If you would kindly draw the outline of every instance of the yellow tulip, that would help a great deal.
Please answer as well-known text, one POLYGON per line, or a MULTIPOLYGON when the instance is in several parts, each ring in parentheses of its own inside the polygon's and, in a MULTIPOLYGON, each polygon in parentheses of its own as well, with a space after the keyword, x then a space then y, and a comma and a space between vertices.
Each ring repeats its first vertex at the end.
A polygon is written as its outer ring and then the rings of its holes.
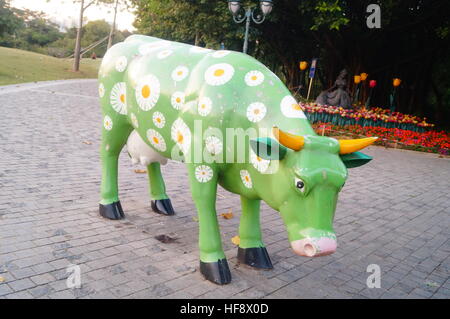
POLYGON ((398 87, 401 83, 401 79, 397 78, 394 78, 393 81, 393 85, 394 87, 398 87))
POLYGON ((301 71, 304 71, 308 66, 308 62, 304 61, 302 61, 299 63, 299 67, 301 71))
POLYGON ((367 79, 368 75, 367 73, 362 73, 360 74, 361 80, 361 81, 365 81, 367 79))
POLYGON ((359 84, 361 81, 361 76, 359 75, 355 75, 354 78, 354 82, 355 84, 359 84))

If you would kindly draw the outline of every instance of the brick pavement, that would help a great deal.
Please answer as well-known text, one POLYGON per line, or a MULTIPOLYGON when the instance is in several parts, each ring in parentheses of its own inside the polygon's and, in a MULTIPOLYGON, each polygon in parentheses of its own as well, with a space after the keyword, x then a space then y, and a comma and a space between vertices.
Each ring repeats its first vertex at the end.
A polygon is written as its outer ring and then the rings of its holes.
POLYGON ((350 170, 349 178, 341 194, 336 213, 335 226, 339 247, 334 255, 314 259, 296 256, 290 249, 283 223, 276 212, 264 205, 262 209, 263 236, 274 265, 272 271, 257 271, 236 263, 236 249, 230 239, 237 234, 240 206, 238 196, 220 189, 217 205, 219 213, 233 210, 235 217, 228 220, 220 219, 224 246, 233 276, 232 284, 220 287, 203 280, 198 270, 197 225, 184 165, 173 162, 162 168, 170 197, 178 214, 172 218, 153 214, 150 209, 146 174, 136 174, 127 155, 121 156, 119 177, 121 199, 127 218, 118 222, 101 218, 98 214, 100 167, 98 152, 100 139, 101 119, 95 80, 74 80, 65 82, 50 82, 27 85, 0 87, 0 151, 0 298, 407 298, 450 298, 450 244, 449 236, 450 190, 450 160, 436 155, 372 147, 365 152, 375 156, 375 160, 363 167, 350 170), (66 285, 66 267, 74 263, 81 267, 82 288, 69 290, 66 285), (378 264, 381 268, 381 289, 366 287, 368 264, 378 264), (176 243, 164 244, 153 238, 163 233, 177 238, 176 243))

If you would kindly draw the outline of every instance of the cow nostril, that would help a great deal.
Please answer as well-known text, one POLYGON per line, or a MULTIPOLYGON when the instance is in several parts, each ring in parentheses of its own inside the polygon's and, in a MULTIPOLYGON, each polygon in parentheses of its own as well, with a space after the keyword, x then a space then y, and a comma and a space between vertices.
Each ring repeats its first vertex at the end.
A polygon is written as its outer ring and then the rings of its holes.
POLYGON ((314 246, 312 244, 308 243, 306 243, 303 248, 304 251, 307 256, 310 257, 314 256, 316 254, 316 250, 314 246))

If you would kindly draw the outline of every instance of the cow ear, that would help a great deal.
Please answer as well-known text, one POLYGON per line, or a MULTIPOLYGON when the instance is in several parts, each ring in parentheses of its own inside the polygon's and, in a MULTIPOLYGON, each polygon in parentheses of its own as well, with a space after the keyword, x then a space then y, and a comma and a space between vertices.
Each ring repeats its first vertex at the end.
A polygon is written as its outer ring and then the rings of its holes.
POLYGON ((282 160, 285 156, 287 152, 286 148, 273 139, 266 137, 260 138, 250 140, 250 145, 253 151, 260 157, 267 160, 282 160))
POLYGON ((354 152, 348 154, 340 155, 341 160, 342 160, 347 168, 352 168, 361 166, 367 163, 372 160, 372 157, 360 152, 354 152))

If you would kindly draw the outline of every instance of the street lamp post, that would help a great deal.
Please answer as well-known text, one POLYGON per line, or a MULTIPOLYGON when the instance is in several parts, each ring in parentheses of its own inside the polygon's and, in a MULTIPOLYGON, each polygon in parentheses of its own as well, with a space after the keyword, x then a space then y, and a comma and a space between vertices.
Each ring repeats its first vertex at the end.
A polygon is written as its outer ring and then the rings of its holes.
POLYGON ((248 37, 251 20, 256 24, 260 24, 264 22, 266 16, 272 11, 273 5, 272 0, 260 0, 260 5, 258 9, 258 7, 243 9, 241 6, 241 0, 228 0, 228 7, 233 16, 234 22, 239 23, 246 21, 245 34, 243 49, 243 53, 247 53, 248 47, 248 37), (255 12, 259 9, 260 13, 255 16, 255 12))

